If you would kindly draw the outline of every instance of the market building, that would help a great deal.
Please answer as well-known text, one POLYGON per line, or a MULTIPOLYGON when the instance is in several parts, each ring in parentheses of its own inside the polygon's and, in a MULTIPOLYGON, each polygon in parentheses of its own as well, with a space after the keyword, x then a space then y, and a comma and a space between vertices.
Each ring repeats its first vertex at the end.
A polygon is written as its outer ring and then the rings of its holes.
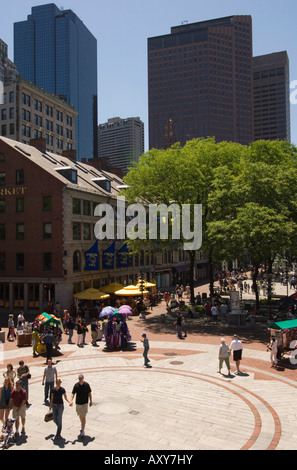
MULTIPOLYGON (((150 253, 142 251, 137 254, 128 254, 129 262, 123 263, 119 262, 125 246, 125 240, 97 240, 94 235, 94 227, 99 218, 94 216, 94 208, 101 203, 106 203, 116 206, 117 196, 123 185, 122 179, 117 175, 100 170, 91 165, 76 161, 74 152, 63 152, 62 156, 48 152, 44 139, 31 141, 31 146, 0 136, 0 314, 15 313, 21 310, 32 313, 39 313, 47 310, 48 304, 59 302, 61 308, 70 308, 73 302, 73 295, 89 287, 99 288, 112 282, 117 282, 123 285, 135 284, 140 276, 147 280, 156 279, 158 288, 173 287, 177 281, 185 284, 189 265, 188 252, 181 250, 177 252, 150 253), (87 255, 95 248, 97 252, 97 262, 91 267, 86 265, 87 255), (104 263, 104 252, 114 254, 114 263, 110 265, 104 263)), ((207 261, 198 253, 195 276, 207 278, 207 261)))

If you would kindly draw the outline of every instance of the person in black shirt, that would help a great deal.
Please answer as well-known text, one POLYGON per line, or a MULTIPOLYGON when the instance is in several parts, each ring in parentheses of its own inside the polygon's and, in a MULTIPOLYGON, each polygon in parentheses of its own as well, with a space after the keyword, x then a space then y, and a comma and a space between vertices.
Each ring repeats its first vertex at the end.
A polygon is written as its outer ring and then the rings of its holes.
POLYGON ((62 421, 62 417, 64 409, 64 405, 63 398, 64 397, 66 401, 70 404, 70 402, 67 397, 65 389, 61 385, 61 379, 56 379, 56 385, 51 392, 50 409, 53 413, 53 420, 57 427, 57 431, 56 435, 54 439, 58 439, 61 438, 62 421))
POLYGON ((84 377, 81 373, 78 378, 80 380, 73 386, 72 394, 70 400, 69 405, 72 406, 74 397, 76 394, 76 411, 80 419, 81 424, 80 437, 83 438, 85 434, 84 432, 86 423, 86 417, 88 410, 88 403, 91 408, 92 404, 92 399, 91 388, 89 384, 84 381, 84 377))

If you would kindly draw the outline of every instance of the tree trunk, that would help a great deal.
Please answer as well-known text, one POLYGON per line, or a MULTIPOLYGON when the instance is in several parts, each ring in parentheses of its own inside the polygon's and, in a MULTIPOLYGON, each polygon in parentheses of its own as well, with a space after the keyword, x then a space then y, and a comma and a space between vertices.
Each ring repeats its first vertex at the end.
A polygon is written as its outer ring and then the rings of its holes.
POLYGON ((253 271, 252 277, 253 281, 253 287, 255 295, 256 305, 256 311, 259 310, 259 295, 257 283, 258 273, 258 266, 254 266, 253 271))
POLYGON ((195 258, 196 252, 192 250, 189 252, 190 258, 190 266, 189 279, 190 291, 191 305, 195 304, 194 285, 194 276, 195 258))

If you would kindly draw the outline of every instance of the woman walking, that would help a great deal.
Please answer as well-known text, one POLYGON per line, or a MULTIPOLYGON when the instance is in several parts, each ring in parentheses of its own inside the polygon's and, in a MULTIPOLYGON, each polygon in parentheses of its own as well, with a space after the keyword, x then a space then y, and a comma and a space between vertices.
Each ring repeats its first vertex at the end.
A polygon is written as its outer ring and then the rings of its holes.
POLYGON ((2 422, 4 427, 6 421, 8 418, 10 410, 9 405, 11 391, 13 390, 13 386, 10 378, 6 377, 3 384, 2 388, 0 390, 0 419, 2 422))
POLYGON ((53 420, 57 427, 57 431, 54 439, 58 439, 61 438, 62 422, 62 417, 64 409, 64 405, 63 396, 70 405, 70 402, 67 397, 65 389, 61 385, 61 379, 56 379, 56 385, 51 392, 50 409, 53 413, 53 420))

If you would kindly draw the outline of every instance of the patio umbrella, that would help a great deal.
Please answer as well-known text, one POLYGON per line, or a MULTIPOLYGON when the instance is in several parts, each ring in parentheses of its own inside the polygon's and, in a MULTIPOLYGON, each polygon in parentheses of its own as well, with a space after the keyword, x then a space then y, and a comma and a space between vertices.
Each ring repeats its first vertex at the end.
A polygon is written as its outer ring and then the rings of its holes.
POLYGON ((89 288, 84 291, 74 295, 75 298, 85 300, 94 300, 105 299, 110 297, 110 295, 106 293, 93 288, 89 288))
POLYGON ((143 287, 147 288, 151 288, 156 286, 156 284, 148 281, 142 281, 141 284, 138 280, 137 286, 140 287, 142 284, 143 286, 143 287))
POLYGON ((55 325, 59 325, 60 324, 60 320, 56 317, 53 315, 43 312, 44 313, 40 314, 36 317, 36 320, 44 325, 55 324, 55 325))
POLYGON ((132 308, 128 305, 121 305, 118 310, 119 312, 120 313, 124 315, 131 316, 132 314, 132 308))
POLYGON ((99 317, 109 316, 113 314, 115 310, 115 308, 110 306, 107 306, 103 308, 99 315, 99 317))
POLYGON ((106 293, 110 294, 114 294, 115 292, 116 291, 122 289, 124 286, 122 284, 116 283, 112 283, 105 286, 101 287, 101 290, 106 293))
POLYGON ((146 294, 150 292, 146 291, 141 291, 138 286, 133 285, 129 285, 115 292, 116 295, 121 296, 141 296, 142 294, 146 294))

